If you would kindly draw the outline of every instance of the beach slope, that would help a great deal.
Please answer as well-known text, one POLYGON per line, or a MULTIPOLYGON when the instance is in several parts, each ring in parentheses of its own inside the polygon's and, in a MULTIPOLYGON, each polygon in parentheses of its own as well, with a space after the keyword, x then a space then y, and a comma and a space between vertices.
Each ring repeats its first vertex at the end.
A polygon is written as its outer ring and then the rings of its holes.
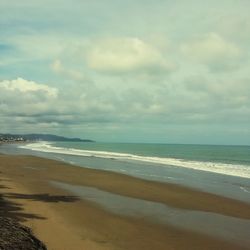
POLYGON ((160 249, 247 249, 247 247, 240 246, 239 242, 228 242, 224 239, 217 237, 206 235, 200 232, 181 228, 151 220, 138 215, 132 216, 117 214, 88 199, 83 198, 67 190, 54 186, 53 182, 67 183, 67 184, 93 188, 122 196, 164 204, 174 209, 183 209, 189 211, 197 211, 231 217, 240 220, 250 220, 250 204, 176 185, 143 180, 120 174, 73 166, 61 162, 30 156, 16 156, 0 155, 0 193, 8 202, 8 206, 0 208, 3 216, 15 218, 26 226, 30 227, 37 237, 43 241, 49 249, 57 250, 104 249, 110 250, 115 249, 160 249))

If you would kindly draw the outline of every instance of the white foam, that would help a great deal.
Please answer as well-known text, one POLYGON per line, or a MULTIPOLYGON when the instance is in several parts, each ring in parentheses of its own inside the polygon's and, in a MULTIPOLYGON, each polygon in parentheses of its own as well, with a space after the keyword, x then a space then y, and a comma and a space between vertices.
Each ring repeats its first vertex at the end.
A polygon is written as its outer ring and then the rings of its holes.
POLYGON ((241 190, 247 193, 250 193, 250 191, 248 189, 244 187, 240 187, 241 190))
POLYGON ((49 153, 53 153, 79 156, 92 157, 121 160, 124 161, 137 161, 160 164, 167 166, 174 166, 187 168, 192 169, 217 173, 227 175, 242 177, 246 178, 250 178, 250 166, 242 165, 238 165, 222 163, 208 162, 194 161, 172 158, 150 157, 131 154, 113 152, 101 151, 86 150, 70 148, 57 147, 48 142, 40 142, 36 143, 33 143, 20 146, 20 148, 49 153))

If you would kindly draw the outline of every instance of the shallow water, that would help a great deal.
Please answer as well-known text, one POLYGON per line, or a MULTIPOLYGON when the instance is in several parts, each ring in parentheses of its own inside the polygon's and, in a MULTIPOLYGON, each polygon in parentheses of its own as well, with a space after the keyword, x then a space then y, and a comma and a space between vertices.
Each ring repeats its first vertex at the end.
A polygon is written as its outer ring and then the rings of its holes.
POLYGON ((100 190, 96 188, 73 185, 60 182, 52 181, 51 184, 62 189, 69 191, 73 194, 78 196, 85 200, 93 202, 112 212, 113 213, 121 215, 143 218, 154 223, 161 223, 175 226, 176 227, 201 233, 223 239, 229 242, 233 242, 245 247, 249 247, 250 243, 250 220, 240 219, 232 217, 220 215, 215 213, 211 213, 198 211, 193 211, 182 209, 173 208, 161 203, 154 202, 123 196, 100 190))

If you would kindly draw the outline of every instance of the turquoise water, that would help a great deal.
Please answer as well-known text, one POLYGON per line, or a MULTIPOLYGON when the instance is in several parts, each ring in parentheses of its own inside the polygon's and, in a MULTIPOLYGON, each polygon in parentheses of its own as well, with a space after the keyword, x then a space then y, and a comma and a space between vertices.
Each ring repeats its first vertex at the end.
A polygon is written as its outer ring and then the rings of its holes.
MULTIPOLYGON (((156 171, 156 166, 167 167, 174 167, 191 169, 226 175, 248 178, 250 179, 250 147, 246 146, 224 146, 202 145, 179 145, 157 144, 105 143, 61 142, 37 142, 35 143, 31 143, 24 146, 20 146, 20 148, 57 155, 66 156, 80 157, 86 163, 87 158, 107 160, 116 160, 117 165, 114 169, 118 172, 121 164, 127 163, 138 164, 150 165, 155 168, 151 172, 152 177, 156 171)), ((129 171, 133 171, 132 167, 129 171)))
POLYGON ((159 164, 167 166, 175 166, 217 173, 250 178, 250 146, 231 146, 209 145, 188 145, 166 144, 124 143, 92 143, 58 142, 47 146, 47 150, 49 151, 57 148, 59 152, 66 154, 88 156, 106 159, 113 159, 125 162, 132 161, 155 164, 159 164))
POLYGON ((85 150, 102 151, 133 154, 144 156, 173 158, 196 161, 218 162, 225 163, 237 164, 250 165, 250 146, 231 146, 209 145, 192 145, 170 144, 157 144, 135 143, 103 143, 61 142, 57 142, 52 144, 59 147, 81 149, 85 150))

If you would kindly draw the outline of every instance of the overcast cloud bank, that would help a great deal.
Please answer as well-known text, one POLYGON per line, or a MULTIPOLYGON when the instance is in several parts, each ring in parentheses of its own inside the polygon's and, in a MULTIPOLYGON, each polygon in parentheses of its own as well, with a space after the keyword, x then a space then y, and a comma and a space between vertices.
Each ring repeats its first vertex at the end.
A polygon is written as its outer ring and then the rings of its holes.
POLYGON ((84 136, 95 140, 116 141, 146 141, 195 143, 250 144, 250 79, 249 75, 250 61, 250 51, 249 47, 250 33, 245 31, 250 30, 249 1, 214 1, 201 5, 199 1, 189 1, 189 5, 181 1, 172 2, 152 1, 127 2, 105 1, 101 4, 97 1, 83 3, 77 0, 70 4, 66 1, 61 1, 59 6, 57 0, 40 3, 26 0, 22 4, 0 1, 0 24, 3 31, 0 35, 0 98, 1 132, 25 133, 30 132, 47 132, 73 136, 84 136))

